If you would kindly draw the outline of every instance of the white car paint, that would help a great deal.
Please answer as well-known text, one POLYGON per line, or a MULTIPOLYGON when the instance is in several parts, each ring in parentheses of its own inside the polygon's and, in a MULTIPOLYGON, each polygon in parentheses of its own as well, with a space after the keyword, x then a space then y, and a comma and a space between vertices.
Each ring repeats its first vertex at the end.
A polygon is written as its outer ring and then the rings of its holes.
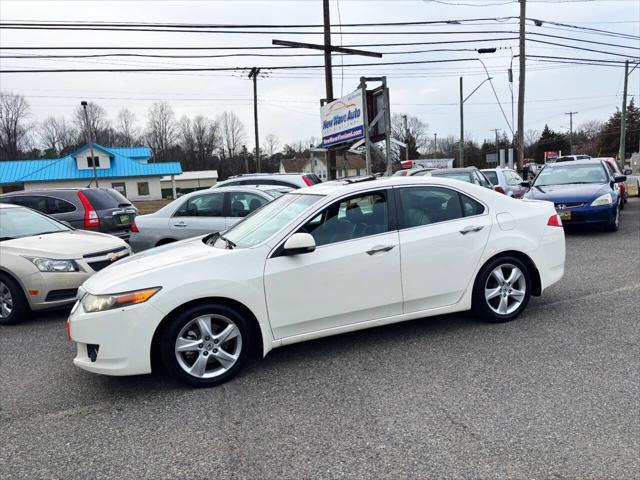
POLYGON ((111 294, 155 287, 163 288, 146 303, 102 312, 85 313, 81 304, 77 303, 70 317, 70 336, 77 344, 76 366, 93 372, 112 375, 142 374, 151 372, 150 352, 153 336, 163 319, 178 307, 195 300, 221 298, 240 303, 253 314, 261 330, 263 355, 278 346, 379 325, 470 309, 473 282, 482 266, 498 253, 515 251, 529 256, 539 273, 541 292, 561 278, 564 271, 565 249, 563 228, 547 226, 548 219, 556 214, 553 204, 549 202, 514 199, 479 186, 439 177, 388 177, 355 183, 331 182, 296 191, 288 195, 318 195, 320 199, 263 242, 249 248, 224 249, 206 245, 200 237, 157 248, 121 261, 85 282, 82 289, 92 294, 111 294), (289 237, 326 207, 341 199, 368 191, 403 188, 409 186, 436 186, 461 192, 486 206, 483 214, 373 235, 321 246, 311 253, 287 256, 272 256, 289 237), (505 213, 513 217, 513 228, 503 229, 498 226, 496 216, 505 213), (86 344, 100 344, 98 359, 93 362, 88 357, 86 344), (474 229, 469 234, 460 234, 466 228, 474 229))

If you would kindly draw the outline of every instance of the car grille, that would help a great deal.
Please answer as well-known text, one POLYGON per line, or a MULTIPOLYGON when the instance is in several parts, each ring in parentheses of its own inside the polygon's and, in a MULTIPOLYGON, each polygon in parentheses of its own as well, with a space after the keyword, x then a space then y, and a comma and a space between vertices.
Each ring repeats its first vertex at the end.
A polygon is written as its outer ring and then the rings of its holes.
POLYGON ((582 202, 568 202, 564 203, 559 203, 555 204, 555 208, 558 209, 568 209, 580 207, 584 205, 586 205, 582 202))
MULTIPOLYGON (((88 265, 95 271, 99 271, 116 262, 112 261, 107 259, 108 260, 103 260, 92 262, 88 262, 88 265)), ((128 254, 118 258, 116 261, 127 257, 128 255, 128 254)))
POLYGON ((78 290, 76 289, 61 289, 59 290, 53 290, 48 293, 45 299, 48 303, 50 301, 69 300, 75 300, 78 290))
POLYGON ((109 254, 110 253, 116 253, 121 252, 128 249, 126 248, 128 247, 120 247, 120 248, 109 250, 96 252, 84 255, 83 254, 83 258, 92 258, 104 256, 109 254))

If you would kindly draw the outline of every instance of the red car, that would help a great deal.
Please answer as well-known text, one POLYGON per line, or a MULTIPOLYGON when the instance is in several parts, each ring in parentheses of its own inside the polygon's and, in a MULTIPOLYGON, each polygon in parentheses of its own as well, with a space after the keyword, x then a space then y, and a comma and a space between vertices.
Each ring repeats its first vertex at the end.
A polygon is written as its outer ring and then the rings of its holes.
MULTIPOLYGON (((619 167, 614 157, 601 157, 597 159, 605 162, 612 170, 614 175, 624 175, 624 174, 619 167)), ((619 190, 620 205, 620 209, 624 209, 624 204, 627 203, 628 198, 628 194, 626 190, 625 182, 616 183, 616 186, 619 190)))

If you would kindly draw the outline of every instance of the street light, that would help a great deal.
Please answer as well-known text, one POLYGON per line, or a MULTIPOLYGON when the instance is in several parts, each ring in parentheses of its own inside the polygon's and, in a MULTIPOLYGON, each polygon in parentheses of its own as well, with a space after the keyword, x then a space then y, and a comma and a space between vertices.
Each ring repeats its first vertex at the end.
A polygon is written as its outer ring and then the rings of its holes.
POLYGON ((459 145, 460 163, 460 167, 464 167, 464 123, 463 119, 464 113, 463 105, 483 84, 492 79, 492 77, 488 77, 481 82, 470 94, 463 98, 463 77, 460 77, 460 140, 459 145))
MULTIPOLYGON (((97 189, 98 186, 96 165, 96 160, 94 155, 93 144, 92 133, 91 129, 89 125, 89 121, 87 109, 88 103, 87 101, 81 101, 81 105, 84 111, 86 134, 86 139, 89 144, 91 160, 92 165, 93 169, 93 180, 97 189)), ((91 182, 89 182, 90 187, 91 182)))
MULTIPOLYGON (((464 167, 464 119, 463 121, 464 113, 464 104, 485 82, 493 80, 489 75, 488 71, 481 59, 476 59, 481 62, 487 73, 487 78, 480 83, 465 99, 463 89, 463 77, 460 77, 460 136, 459 145, 460 167, 464 167)), ((483 48, 477 49, 478 54, 495 53, 497 49, 494 47, 490 48, 483 48)))

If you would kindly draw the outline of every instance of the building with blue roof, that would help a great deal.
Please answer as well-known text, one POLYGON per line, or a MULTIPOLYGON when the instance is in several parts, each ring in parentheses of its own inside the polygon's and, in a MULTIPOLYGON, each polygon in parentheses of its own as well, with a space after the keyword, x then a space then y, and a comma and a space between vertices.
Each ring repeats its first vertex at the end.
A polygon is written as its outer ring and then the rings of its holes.
POLYGON ((149 163, 151 152, 150 148, 145 146, 131 147, 106 147, 96 144, 87 144, 67 156, 55 159, 33 160, 18 160, 0 161, 0 193, 21 190, 30 190, 46 188, 68 188, 94 186, 117 189, 130 200, 155 200, 161 198, 160 178, 165 177, 171 178, 182 173, 180 162, 149 163))

